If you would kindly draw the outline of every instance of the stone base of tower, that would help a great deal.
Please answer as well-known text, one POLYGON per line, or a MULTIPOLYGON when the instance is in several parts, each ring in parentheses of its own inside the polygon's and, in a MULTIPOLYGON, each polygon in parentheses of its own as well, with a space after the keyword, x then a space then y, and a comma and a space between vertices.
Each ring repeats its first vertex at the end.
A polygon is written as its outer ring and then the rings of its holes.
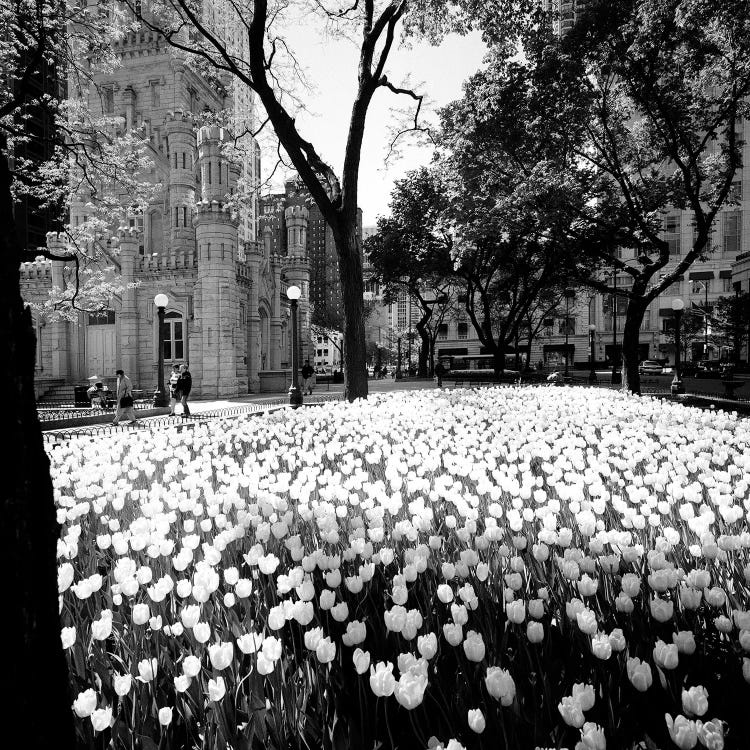
POLYGON ((241 390, 240 381, 236 377, 232 378, 222 378, 217 381, 202 381, 196 389, 196 395, 203 399, 212 399, 235 398, 246 393, 241 390))
POLYGON ((248 380, 248 392, 253 393, 260 393, 260 377, 257 375, 254 376, 250 376, 248 380))

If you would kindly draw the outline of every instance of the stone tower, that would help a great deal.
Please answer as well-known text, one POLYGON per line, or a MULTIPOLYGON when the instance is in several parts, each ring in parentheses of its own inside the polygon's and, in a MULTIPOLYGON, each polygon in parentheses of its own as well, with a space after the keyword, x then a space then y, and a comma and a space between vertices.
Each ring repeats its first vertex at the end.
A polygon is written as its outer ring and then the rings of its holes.
POLYGON ((116 235, 119 246, 122 281, 124 285, 121 297, 120 324, 120 357, 121 365, 127 375, 135 382, 141 382, 141 374, 138 369, 138 314, 135 281, 135 270, 138 248, 142 241, 141 233, 136 229, 121 227, 116 235))
POLYGON ((165 222, 169 228, 169 241, 166 246, 174 253, 178 249, 192 245, 194 239, 192 216, 195 203, 195 178, 194 163, 195 135, 193 121, 190 114, 180 111, 168 113, 165 122, 167 138, 169 166, 169 179, 167 200, 168 214, 165 222))
POLYGON ((203 397, 230 397, 238 395, 237 360, 235 336, 238 335, 239 299, 236 278, 236 263, 238 256, 238 223, 231 215, 224 199, 231 189, 229 165, 222 154, 222 143, 226 136, 225 130, 215 127, 201 127, 198 133, 198 161, 201 178, 202 200, 197 205, 193 221, 198 259, 198 278, 196 286, 196 321, 200 321, 199 337, 202 365, 200 373, 193 373, 200 379, 200 392, 203 397))
POLYGON ((309 297, 309 283, 310 271, 306 248, 309 212, 305 205, 295 204, 287 207, 284 213, 287 232, 287 254, 283 267, 288 286, 296 285, 300 288, 302 293, 299 302, 299 320, 300 364, 310 357, 310 320, 309 297))

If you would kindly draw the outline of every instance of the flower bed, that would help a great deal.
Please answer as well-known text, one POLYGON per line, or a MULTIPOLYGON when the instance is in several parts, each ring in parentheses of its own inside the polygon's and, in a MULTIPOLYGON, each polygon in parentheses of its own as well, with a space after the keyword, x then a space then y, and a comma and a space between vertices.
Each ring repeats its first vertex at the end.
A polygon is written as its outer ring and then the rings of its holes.
POLYGON ((61 532, 59 578, 63 643, 70 667, 76 722, 82 746, 209 748, 385 747, 630 748, 645 740, 652 747, 750 748, 750 658, 748 491, 750 422, 607 390, 505 387, 477 391, 409 392, 201 426, 193 430, 74 441, 50 451, 61 532))

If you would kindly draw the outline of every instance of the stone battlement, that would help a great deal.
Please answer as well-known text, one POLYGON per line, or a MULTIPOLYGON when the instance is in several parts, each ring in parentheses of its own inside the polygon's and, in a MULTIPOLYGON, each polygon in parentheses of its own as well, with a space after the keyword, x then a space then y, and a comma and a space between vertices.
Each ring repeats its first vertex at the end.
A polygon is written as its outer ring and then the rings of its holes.
POLYGON ((128 227, 122 226, 117 229, 116 239, 120 242, 138 242, 142 237, 143 232, 135 227, 128 227))
POLYGON ((136 273, 150 274, 166 270, 173 271, 179 271, 184 270, 191 271, 197 267, 197 258, 194 248, 182 248, 167 254, 139 257, 136 262, 136 273))
POLYGON ((299 205, 294 205, 286 208, 284 213, 287 221, 288 222, 293 219, 302 219, 307 220, 309 217, 309 213, 308 209, 303 206, 299 205))
POLYGON ((200 218, 203 222, 209 219, 215 219, 223 222, 231 217, 231 210, 229 205, 223 202, 215 200, 209 201, 204 200, 195 204, 196 213, 193 220, 194 225, 200 218))
POLYGON ((213 142, 221 142, 229 139, 230 135, 228 131, 223 128, 216 126, 204 126, 198 129, 197 138, 197 143, 199 146, 213 142))
POLYGON ((68 240, 66 232, 46 232, 46 248, 50 250, 59 250, 65 248, 68 240))
POLYGON ((34 261, 26 262, 20 264, 20 269, 19 273, 21 281, 26 281, 51 280, 51 276, 52 262, 42 257, 37 257, 34 261))

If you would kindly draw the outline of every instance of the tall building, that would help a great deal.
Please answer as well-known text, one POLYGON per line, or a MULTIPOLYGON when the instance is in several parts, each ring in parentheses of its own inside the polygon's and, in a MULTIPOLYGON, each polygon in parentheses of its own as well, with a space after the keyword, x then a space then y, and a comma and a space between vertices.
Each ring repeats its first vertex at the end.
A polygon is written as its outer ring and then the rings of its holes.
MULTIPOLYGON (((32 166, 39 166, 53 156, 55 145, 53 126, 53 115, 48 108, 40 104, 43 97, 60 98, 64 93, 64 87, 54 63, 45 57, 24 84, 28 89, 27 103, 22 106, 25 141, 16 144, 10 166, 13 170, 20 161, 29 162, 32 166)), ((60 229, 63 223, 52 207, 42 207, 42 202, 33 196, 21 196, 14 202, 13 212, 16 234, 20 245, 29 251, 44 245, 47 232, 60 229)))
MULTIPOLYGON (((707 351, 703 336, 687 342, 687 359, 718 358, 727 353, 710 340, 710 318, 718 298, 750 289, 750 282, 740 277, 748 272, 743 262, 750 250, 750 144, 746 140, 743 151, 743 168, 736 173, 732 194, 739 203, 725 206, 715 218, 706 259, 695 263, 648 307, 640 329, 639 343, 641 359, 661 359, 674 363, 672 300, 678 297, 684 301, 686 309, 696 309, 699 315, 708 315, 709 342, 707 351)), ((594 353, 596 360, 609 363, 615 358, 619 361, 627 302, 622 296, 614 303, 612 296, 580 292, 569 315, 562 309, 545 321, 540 342, 534 349, 533 357, 555 365, 564 359, 566 330, 570 357, 584 362, 589 356, 589 325, 596 325, 594 353)), ((662 238, 669 243, 670 261, 662 272, 668 275, 692 247, 694 234, 691 212, 673 209, 664 213, 662 238)), ((589 0, 542 0, 547 10, 555 12, 555 31, 562 35, 568 32, 586 10, 589 0)), ((622 289, 633 284, 629 274, 618 274, 609 278, 611 285, 622 289)), ((746 138, 746 121, 738 122, 738 139, 746 138)), ((620 254, 623 260, 635 260, 634 255, 620 254)))
MULTIPOLYGON (((284 192, 270 194, 261 198, 260 203, 261 222, 264 233, 268 232, 271 250, 285 256, 290 243, 295 239, 294 233, 290 234, 286 216, 288 207, 294 205, 304 206, 307 212, 304 230, 306 258, 309 264, 310 283, 309 302, 314 307, 317 319, 330 321, 333 325, 342 320, 343 308, 338 256, 332 232, 303 182, 297 177, 285 180, 284 192)), ((357 224, 356 233, 361 251, 362 243, 362 210, 357 208, 357 224)))
MULTIPOLYGON (((307 269, 303 251, 297 245, 283 257, 257 237, 257 193, 251 189, 244 197, 248 208, 235 212, 229 207, 241 179, 251 188, 257 186, 260 165, 257 146, 246 129, 254 120, 253 97, 222 81, 204 76, 155 34, 142 30, 125 32, 113 47, 121 65, 96 76, 97 87, 80 93, 90 110, 115 117, 119 130, 139 134, 148 147, 151 180, 158 184, 157 195, 141 214, 114 217, 106 252, 112 260, 120 293, 113 295, 103 313, 80 313, 76 322, 47 319, 35 313, 38 340, 37 381, 51 390, 83 382, 94 374, 104 381, 122 367, 138 389, 150 390, 156 383, 160 347, 168 370, 172 364, 189 362, 196 395, 226 398, 250 391, 276 390, 289 384, 286 369, 291 361, 287 286, 295 282, 304 289, 300 307, 307 305, 307 269), (247 158, 235 156, 235 132, 212 125, 200 126, 203 113, 220 114, 237 127, 236 135, 250 145, 247 158), (164 337, 160 337, 154 294, 167 294, 164 337)), ((22 292, 28 301, 44 302, 52 288, 65 289, 75 283, 72 265, 39 260, 21 267, 22 292)), ((72 226, 86 222, 91 196, 78 195, 69 208, 72 226)), ((66 242, 64 235, 46 234, 47 247, 58 248, 66 242)), ((216 21, 217 33, 227 33, 228 26, 216 21)))

